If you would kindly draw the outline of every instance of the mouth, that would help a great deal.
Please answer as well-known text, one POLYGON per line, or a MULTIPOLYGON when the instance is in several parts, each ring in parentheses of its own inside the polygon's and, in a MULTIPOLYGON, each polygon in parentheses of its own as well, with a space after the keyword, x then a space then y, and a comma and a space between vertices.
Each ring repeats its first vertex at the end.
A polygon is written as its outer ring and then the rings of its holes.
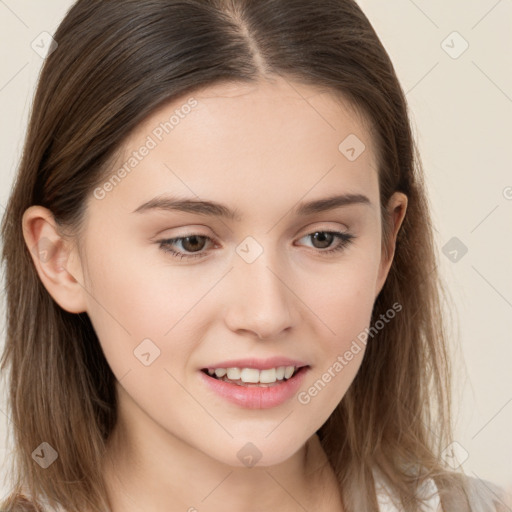
POLYGON ((262 360, 249 359, 218 362, 214 366, 203 368, 198 372, 208 391, 237 406, 246 409, 266 409, 281 406, 291 399, 298 391, 311 367, 299 361, 294 361, 289 358, 277 358, 262 360))
POLYGON ((238 386, 245 387, 272 387, 279 386, 288 381, 295 379, 298 375, 307 371, 309 365, 303 366, 281 366, 261 370, 254 368, 241 368, 237 367, 225 368, 206 368, 200 369, 204 374, 213 379, 238 386))

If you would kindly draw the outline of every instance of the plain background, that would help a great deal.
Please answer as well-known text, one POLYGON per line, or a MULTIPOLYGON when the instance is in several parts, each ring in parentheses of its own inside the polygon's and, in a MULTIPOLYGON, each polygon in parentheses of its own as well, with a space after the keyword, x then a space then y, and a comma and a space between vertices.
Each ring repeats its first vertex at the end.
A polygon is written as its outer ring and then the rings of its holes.
MULTIPOLYGON (((445 277, 454 301, 452 346, 456 367, 457 391, 454 397, 456 417, 456 453, 466 474, 512 487, 512 196, 512 43, 512 1, 506 0, 358 0, 390 55, 409 102, 411 119, 422 156, 432 206, 442 273, 445 277)), ((42 32, 53 33, 73 1, 67 0, 0 0, 0 107, 1 111, 0 138, 1 171, 0 176, 0 213, 5 207, 20 155, 33 93, 43 59, 30 46, 42 32)), ((9 460, 9 448, 4 441, 9 424, 5 401, 0 402, 0 462, 9 460)), ((8 485, 0 479, 0 497, 7 493, 8 485)), ((5 328, 3 317, 0 322, 3 343, 5 328)), ((2 294, 2 315, 6 305, 2 294)))

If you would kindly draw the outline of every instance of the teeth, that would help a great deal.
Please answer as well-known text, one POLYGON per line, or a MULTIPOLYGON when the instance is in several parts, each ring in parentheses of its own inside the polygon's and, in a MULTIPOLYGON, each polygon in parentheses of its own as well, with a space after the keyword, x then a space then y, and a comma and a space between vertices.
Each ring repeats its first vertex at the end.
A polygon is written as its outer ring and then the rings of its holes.
POLYGON ((238 368, 228 368, 227 371, 227 375, 228 379, 233 380, 239 380, 241 377, 241 370, 238 368))
POLYGON ((289 379, 292 375, 295 369, 293 366, 288 366, 285 368, 285 372, 284 377, 287 379, 289 379))
POLYGON ((259 381, 260 375, 260 371, 256 369, 245 368, 241 370, 240 377, 241 381, 247 383, 258 383, 259 381))
POLYGON ((280 367, 262 370, 251 368, 224 368, 208 369, 208 374, 211 376, 215 375, 218 379, 234 381, 241 380, 241 382, 251 384, 271 384, 284 379, 289 379, 294 373, 297 367, 291 366, 280 366, 280 367))
POLYGON ((271 383, 276 382, 276 369, 272 368, 274 369, 269 369, 263 370, 259 372, 259 382, 262 383, 271 383))

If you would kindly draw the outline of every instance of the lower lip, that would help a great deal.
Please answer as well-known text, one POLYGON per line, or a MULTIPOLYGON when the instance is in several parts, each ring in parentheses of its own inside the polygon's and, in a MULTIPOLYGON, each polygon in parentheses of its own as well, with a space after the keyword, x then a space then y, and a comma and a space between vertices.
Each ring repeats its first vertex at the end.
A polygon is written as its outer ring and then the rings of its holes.
POLYGON ((242 386, 222 381, 209 376, 200 370, 201 377, 210 388, 218 394, 230 402, 242 407, 250 409, 265 409, 275 407, 281 405, 293 396, 298 390, 310 367, 302 367, 292 378, 270 387, 262 387, 254 385, 246 386, 242 386))

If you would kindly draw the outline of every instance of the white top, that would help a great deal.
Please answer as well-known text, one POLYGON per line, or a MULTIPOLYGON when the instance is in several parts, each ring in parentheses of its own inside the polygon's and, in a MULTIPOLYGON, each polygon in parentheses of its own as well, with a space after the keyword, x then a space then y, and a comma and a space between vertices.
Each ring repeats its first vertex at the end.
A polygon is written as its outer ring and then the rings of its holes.
MULTIPOLYGON (((478 478, 467 476, 467 497, 472 512, 497 512, 500 510, 512 510, 512 496, 510 492, 492 482, 478 478)), ((417 494, 426 500, 421 512, 444 512, 440 500, 437 486, 433 480, 429 478, 417 494)), ((402 509, 392 497, 392 493, 374 473, 378 503, 380 512, 402 512, 402 509)), ((457 512, 455 509, 446 512, 457 512)))
MULTIPOLYGON (((390 496, 392 493, 390 492, 388 487, 377 479, 376 480, 376 490, 379 507, 379 512, 402 512, 402 509, 395 504, 390 496)), ((421 493, 426 493, 425 497, 432 495, 428 502, 427 506, 421 512, 444 512, 440 506, 440 500, 438 496, 438 490, 433 480, 428 480, 421 493)), ((55 508, 51 508, 43 501, 42 505, 45 505, 44 512, 65 512, 62 507, 55 508)))
MULTIPOLYGON (((379 507, 379 512, 401 512, 402 510, 393 498, 393 494, 387 485, 376 477, 376 490, 379 507)), ((422 512, 443 512, 438 494, 438 489, 435 483, 432 479, 428 479, 418 493, 425 498, 428 498, 422 512)))
MULTIPOLYGON (((472 477, 468 477, 469 484, 468 489, 469 494, 468 497, 472 512, 498 512, 497 503, 512 505, 512 497, 500 487, 491 482, 472 477)), ((393 494, 378 476, 374 473, 376 484, 376 491, 379 508, 379 512, 402 512, 404 511, 393 496, 393 494)), ((428 479, 417 494, 426 500, 421 512, 444 512, 441 505, 437 487, 433 479, 428 479)), ((66 512, 62 507, 50 508, 43 500, 44 512, 66 512)))

